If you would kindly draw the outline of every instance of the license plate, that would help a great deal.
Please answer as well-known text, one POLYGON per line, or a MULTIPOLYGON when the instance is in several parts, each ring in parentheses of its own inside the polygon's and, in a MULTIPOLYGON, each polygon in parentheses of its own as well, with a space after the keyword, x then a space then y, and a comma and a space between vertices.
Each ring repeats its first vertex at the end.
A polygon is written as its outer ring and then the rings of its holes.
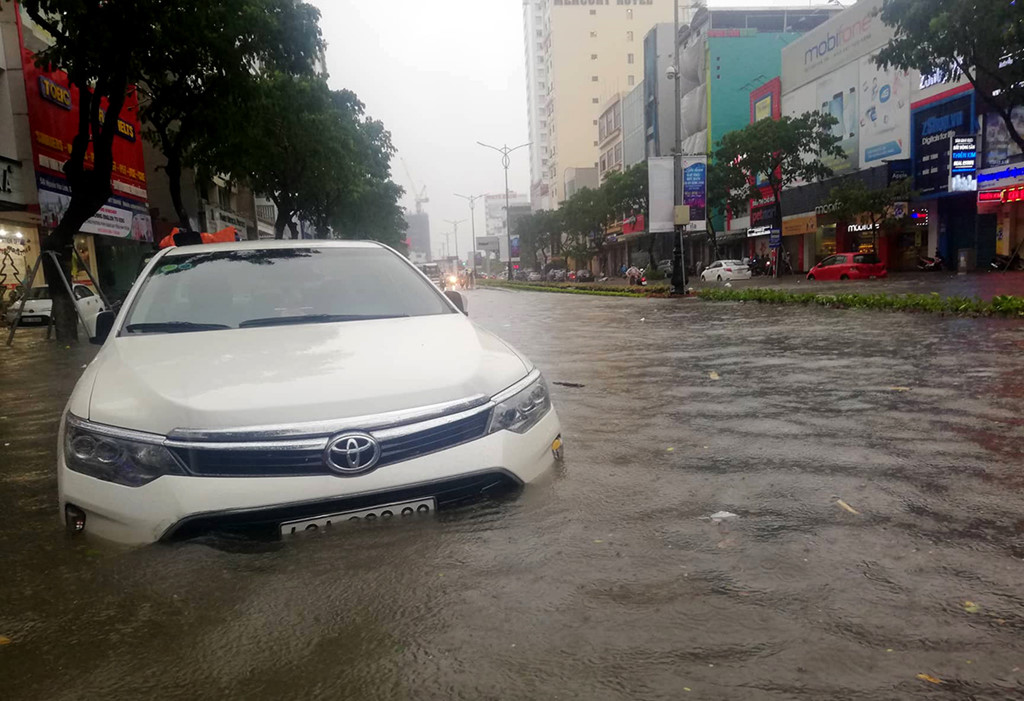
POLYGON ((436 500, 433 497, 411 501, 397 503, 321 516, 316 518, 282 523, 280 529, 281 535, 293 535, 301 532, 327 530, 352 522, 400 519, 406 519, 431 513, 436 512, 436 500))

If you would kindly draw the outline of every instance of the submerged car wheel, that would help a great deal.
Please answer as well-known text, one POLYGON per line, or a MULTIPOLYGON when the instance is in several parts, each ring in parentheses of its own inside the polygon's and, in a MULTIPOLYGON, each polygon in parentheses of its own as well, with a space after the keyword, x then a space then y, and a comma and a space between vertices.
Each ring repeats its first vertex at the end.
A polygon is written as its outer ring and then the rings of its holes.
POLYGON ((841 275, 839 279, 842 281, 846 281, 850 279, 848 275, 844 274, 842 275, 841 275))
POLYGON ((718 275, 717 280, 718 282, 722 282, 723 280, 722 276, 720 275, 718 275))

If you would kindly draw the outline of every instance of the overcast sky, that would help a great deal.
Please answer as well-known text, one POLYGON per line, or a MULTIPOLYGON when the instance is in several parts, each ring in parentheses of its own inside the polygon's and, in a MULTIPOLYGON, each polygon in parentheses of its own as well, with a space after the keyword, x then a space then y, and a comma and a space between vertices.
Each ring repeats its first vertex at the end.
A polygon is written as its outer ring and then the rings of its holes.
MULTIPOLYGON (((413 209, 412 186, 400 159, 406 162, 417 187, 426 186, 434 255, 452 227, 444 221, 469 219, 468 203, 453 196, 505 192, 499 154, 477 146, 476 142, 515 146, 527 142, 524 49, 522 31, 522 0, 311 0, 322 12, 322 28, 328 44, 327 62, 332 88, 351 88, 367 106, 368 114, 383 121, 392 134, 399 156, 393 163, 393 178, 408 191, 404 204, 413 209)), ((510 174, 510 189, 529 193, 528 148, 514 154, 510 174)), ((820 0, 712 0, 711 7, 823 4, 820 0)), ((469 221, 459 225, 459 251, 463 258, 472 247, 469 221)), ((482 200, 476 210, 477 235, 484 235, 482 200)))

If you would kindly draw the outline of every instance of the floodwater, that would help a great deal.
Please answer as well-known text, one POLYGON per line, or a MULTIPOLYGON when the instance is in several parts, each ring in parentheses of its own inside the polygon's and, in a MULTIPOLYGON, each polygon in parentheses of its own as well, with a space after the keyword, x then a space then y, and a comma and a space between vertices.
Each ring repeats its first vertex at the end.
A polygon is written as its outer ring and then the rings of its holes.
POLYGON ((1003 699, 1024 697, 1024 329, 1020 322, 670 300, 611 299, 477 290, 468 294, 471 316, 527 353, 547 374, 562 421, 568 456, 562 473, 548 486, 528 490, 519 498, 460 511, 420 523, 380 523, 278 543, 249 544, 214 539, 126 550, 63 534, 57 523, 53 461, 57 416, 91 348, 67 349, 22 335, 12 350, 0 349, 0 637, 0 697, 7 699, 635 699, 1003 699), (718 523, 707 518, 720 510, 736 515, 718 523))

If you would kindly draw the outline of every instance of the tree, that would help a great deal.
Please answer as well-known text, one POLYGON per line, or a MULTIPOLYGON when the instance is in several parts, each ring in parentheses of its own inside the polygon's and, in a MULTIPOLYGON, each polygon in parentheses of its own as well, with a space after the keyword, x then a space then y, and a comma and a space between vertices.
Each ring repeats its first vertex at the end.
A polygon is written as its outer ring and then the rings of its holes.
POLYGON ((582 188, 563 203, 561 209, 562 221, 567 240, 563 249, 567 257, 572 259, 577 267, 590 261, 592 247, 600 248, 603 244, 605 229, 614 212, 608 200, 608 191, 603 189, 582 188))
POLYGON ((745 208, 745 200, 761 198, 761 189, 757 184, 759 177, 771 191, 775 207, 773 228, 781 230, 782 220, 780 201, 783 188, 801 181, 815 181, 832 177, 833 171, 822 162, 822 158, 844 158, 846 154, 840 145, 841 139, 833 134, 832 127, 838 123, 835 117, 817 112, 809 112, 797 117, 784 116, 778 120, 762 120, 724 135, 714 154, 716 187, 726 188, 725 203, 735 212, 745 208))
POLYGON ((140 57, 140 72, 137 82, 144 138, 158 148, 167 160, 164 167, 175 212, 182 228, 190 228, 190 219, 182 200, 181 179, 183 167, 202 165, 210 173, 224 170, 210 158, 211 150, 195 148, 202 142, 219 140, 226 130, 236 130, 239 124, 229 113, 250 103, 259 74, 272 71, 296 75, 312 75, 323 45, 318 23, 319 11, 301 0, 177 0, 161 3, 160 44, 140 57))
POLYGON ((900 221, 901 217, 896 216, 894 205, 900 202, 908 202, 913 195, 910 179, 906 179, 893 183, 883 189, 871 189, 862 180, 850 178, 845 180, 831 190, 828 205, 832 207, 837 217, 848 222, 867 214, 872 229, 874 246, 877 252, 877 237, 882 228, 900 221))
POLYGON ((715 224, 715 216, 724 216, 730 213, 742 212, 748 205, 745 174, 739 169, 721 167, 712 161, 708 164, 707 177, 707 202, 708 212, 707 221, 709 240, 711 244, 712 261, 720 259, 715 224))
POLYGON ((878 54, 875 61, 882 67, 896 66, 901 69, 916 69, 927 77, 941 71, 948 76, 963 74, 974 87, 978 96, 1001 118, 1014 142, 1024 152, 1024 136, 1012 119, 1013 108, 1024 105, 1024 3, 1005 0, 885 0, 880 12, 882 21, 894 29, 895 36, 878 54))
POLYGON ((136 0, 124 3, 74 0, 21 0, 20 5, 35 24, 51 36, 52 44, 36 55, 36 64, 49 70, 61 69, 67 72, 72 89, 77 128, 64 169, 70 192, 70 202, 57 226, 41 243, 44 273, 50 284, 55 329, 58 341, 77 340, 77 320, 73 302, 63 285, 58 283, 62 275, 70 280, 73 239, 87 220, 94 216, 112 195, 111 177, 113 168, 112 144, 118 129, 118 122, 130 85, 139 77, 140 57, 161 47, 159 19, 165 17, 161 0, 136 0), (54 263, 48 252, 56 252, 59 263, 54 263))

